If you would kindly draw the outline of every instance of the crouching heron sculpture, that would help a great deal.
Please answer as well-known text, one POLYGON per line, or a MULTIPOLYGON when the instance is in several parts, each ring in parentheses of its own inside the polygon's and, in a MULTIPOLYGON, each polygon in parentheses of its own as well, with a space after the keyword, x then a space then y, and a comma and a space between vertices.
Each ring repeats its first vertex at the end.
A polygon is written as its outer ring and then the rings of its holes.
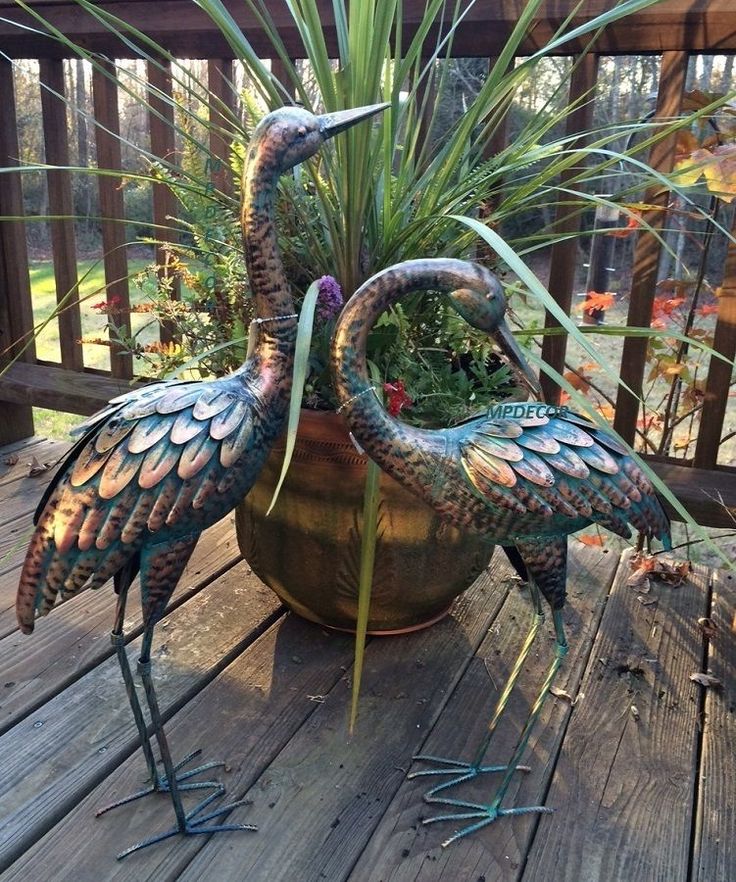
POLYGON ((244 171, 242 221, 246 262, 255 305, 258 343, 241 368, 229 376, 211 381, 162 383, 120 396, 76 430, 82 433, 47 490, 35 514, 36 528, 23 566, 17 598, 17 616, 22 632, 31 633, 36 616, 48 613, 58 598, 65 599, 87 587, 98 588, 112 576, 118 599, 112 637, 149 772, 151 786, 103 809, 108 809, 153 792, 169 792, 176 817, 175 826, 127 849, 123 855, 178 833, 195 834, 254 828, 239 824, 207 824, 242 802, 235 802, 204 812, 226 789, 220 782, 188 780, 222 763, 211 763, 177 774, 196 754, 173 764, 151 676, 151 645, 154 631, 202 531, 232 510, 254 484, 272 445, 284 426, 290 391, 297 318, 277 246, 274 200, 279 175, 316 153, 327 139, 384 109, 387 105, 372 106, 319 116, 297 107, 281 108, 262 119, 252 135, 244 171), (123 629, 127 592, 139 572, 144 630, 138 668, 165 772, 159 774, 127 657, 123 629), (214 790, 191 811, 183 810, 181 791, 204 788, 214 790))
POLYGON ((530 405, 520 418, 478 417, 448 430, 421 430, 390 417, 373 391, 366 366, 366 337, 383 311, 404 296, 419 289, 447 292, 454 307, 471 325, 493 336, 519 378, 535 391, 540 388, 504 322, 505 301, 499 281, 485 268, 458 260, 436 259, 401 263, 372 277, 355 293, 342 312, 333 337, 332 364, 339 405, 357 442, 380 467, 423 499, 453 525, 485 535, 490 542, 515 548, 526 568, 534 611, 534 621, 491 717, 486 734, 472 762, 428 756, 415 757, 435 766, 410 775, 451 775, 450 779, 428 790, 424 800, 454 809, 423 821, 472 821, 445 841, 445 845, 508 815, 551 811, 543 806, 504 807, 504 797, 525 749, 533 727, 568 648, 562 614, 566 596, 567 536, 595 522, 625 537, 631 536, 629 525, 670 547, 669 521, 648 479, 615 436, 575 413, 547 416, 547 407, 530 405), (544 618, 540 593, 551 607, 556 639, 555 656, 508 764, 483 766, 483 759, 520 671, 544 618), (447 789, 487 772, 502 773, 501 781, 488 805, 448 797, 447 789))

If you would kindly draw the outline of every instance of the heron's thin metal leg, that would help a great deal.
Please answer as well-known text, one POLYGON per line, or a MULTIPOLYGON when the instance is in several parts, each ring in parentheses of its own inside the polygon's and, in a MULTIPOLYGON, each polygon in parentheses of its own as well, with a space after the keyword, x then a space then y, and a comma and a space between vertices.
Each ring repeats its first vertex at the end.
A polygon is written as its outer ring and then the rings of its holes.
POLYGON ((530 771, 529 766, 512 764, 483 766, 482 763, 491 740, 506 708, 509 698, 520 675, 527 657, 545 620, 540 593, 534 582, 529 580, 530 595, 534 608, 534 615, 531 627, 502 691, 497 701, 488 725, 486 734, 477 751, 474 760, 469 763, 458 760, 422 754, 412 758, 416 760, 437 763, 439 768, 425 769, 410 773, 407 777, 411 779, 424 776, 453 775, 454 777, 432 788, 425 796, 425 800, 444 790, 488 772, 505 772, 510 775, 517 771, 530 771))
POLYGON ((445 846, 490 824, 499 817, 535 813, 551 813, 553 809, 543 806, 529 806, 509 808, 502 808, 501 803, 507 791, 517 764, 526 749, 533 728, 538 718, 568 649, 568 645, 565 636, 561 610, 553 610, 553 618, 556 635, 555 656, 539 693, 535 700, 502 780, 491 803, 487 805, 435 796, 440 788, 435 788, 425 795, 425 801, 470 810, 432 817, 424 820, 424 824, 446 821, 469 820, 478 819, 475 823, 458 831, 442 843, 445 846))
MULTIPOLYGON (((100 808, 95 812, 98 817, 115 808, 129 803, 155 792, 169 792, 168 780, 159 774, 152 747, 150 743, 148 729, 138 697, 125 646, 124 621, 128 590, 132 581, 128 573, 123 573, 116 581, 117 601, 114 625, 110 636, 121 671, 130 705, 138 732, 151 783, 145 787, 100 808)), ((177 782, 181 788, 188 790, 221 787, 217 782, 210 781, 182 783, 190 777, 208 769, 222 765, 222 763, 212 762, 198 767, 178 776, 177 782)), ((198 750, 191 753, 174 766, 175 773, 202 752, 198 750)))
MULTIPOLYGON (((130 847, 117 856, 120 859, 138 850, 181 833, 187 835, 243 830, 257 830, 253 825, 239 824, 218 824, 203 826, 206 822, 222 815, 239 806, 247 804, 248 800, 241 799, 220 807, 216 810, 203 815, 202 811, 225 793, 225 786, 219 782, 208 782, 205 786, 215 787, 215 791, 201 801, 190 811, 186 812, 182 802, 181 791, 196 785, 182 785, 176 776, 177 767, 173 763, 151 674, 150 652, 153 634, 153 624, 148 624, 144 631, 141 654, 138 663, 138 671, 142 680, 152 722, 153 731, 158 743, 176 819, 176 826, 130 847)), ((210 765, 222 765, 214 763, 210 765)))
POLYGON ((118 590, 115 620, 110 636, 121 671, 130 705, 141 742, 141 748, 145 758, 152 784, 151 786, 98 809, 96 813, 99 816, 114 808, 146 795, 156 788, 158 778, 155 759, 149 740, 147 727, 136 691, 125 645, 124 620, 127 595, 131 582, 127 576, 123 576, 116 586, 118 590))

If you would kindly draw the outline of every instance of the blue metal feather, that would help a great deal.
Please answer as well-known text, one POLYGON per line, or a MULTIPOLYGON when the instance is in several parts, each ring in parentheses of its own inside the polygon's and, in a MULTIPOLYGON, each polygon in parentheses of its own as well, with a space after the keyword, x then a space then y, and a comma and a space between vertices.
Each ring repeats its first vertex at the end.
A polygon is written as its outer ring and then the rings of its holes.
POLYGON ((192 412, 187 409, 177 415, 169 434, 170 440, 173 444, 180 445, 186 444, 194 438, 199 435, 206 432, 207 426, 206 422, 195 419, 192 412))

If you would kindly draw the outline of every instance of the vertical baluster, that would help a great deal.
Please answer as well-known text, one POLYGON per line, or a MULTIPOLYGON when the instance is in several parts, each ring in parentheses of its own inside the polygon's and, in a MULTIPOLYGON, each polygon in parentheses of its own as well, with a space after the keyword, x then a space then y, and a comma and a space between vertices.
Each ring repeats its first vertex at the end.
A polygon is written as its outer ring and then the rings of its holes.
MULTIPOLYGON (((276 57, 271 59, 271 72, 273 76, 286 90, 283 96, 284 103, 288 103, 288 98, 293 96, 295 92, 294 86, 285 64, 280 58, 276 57)), ((295 59, 290 59, 293 65, 295 63, 295 59)))
POLYGON ((213 162, 212 173, 212 181, 218 190, 228 194, 232 194, 232 176, 229 170, 229 153, 232 139, 229 135, 232 129, 231 117, 234 113, 234 97, 231 84, 233 79, 233 65, 231 60, 219 59, 209 59, 207 63, 208 77, 208 90, 210 97, 209 110, 210 130, 209 137, 210 141, 209 146, 213 162))
MULTIPOLYGON (((150 143, 152 153, 161 159, 165 166, 176 163, 175 146, 174 112, 170 61, 149 61, 147 65, 150 143)), ((158 267, 158 275, 162 280, 170 276, 167 267, 167 243, 177 242, 177 234, 168 218, 176 214, 176 198, 171 189, 164 183, 154 183, 152 187, 153 209, 153 221, 156 227, 154 235, 158 241, 155 250, 155 260, 158 267)), ((174 337, 174 328, 171 322, 162 322, 160 329, 161 342, 170 342, 174 337)), ((170 296, 175 300, 180 300, 181 288, 179 277, 174 277, 171 281, 170 296)))
MULTIPOLYGON (((20 174, 7 173, 0 175, 0 215, 4 218, 0 223, 0 369, 12 356, 20 354, 21 361, 36 362, 35 344, 32 337, 33 317, 25 227, 23 221, 23 194, 20 174), (23 353, 21 343, 28 343, 23 353)), ((18 165, 19 152, 12 64, 4 59, 0 59, 0 166, 11 167, 18 165)), ((28 437, 33 434, 32 407, 0 401, 0 444, 28 437)))
POLYGON ((64 368, 79 371, 83 369, 83 353, 80 339, 82 335, 78 285, 76 245, 73 216, 73 204, 70 174, 66 169, 69 165, 68 131, 63 66, 63 61, 56 59, 40 59, 41 96, 46 164, 60 168, 47 171, 49 214, 58 218, 50 222, 57 303, 65 302, 58 317, 61 359, 64 368))
MULTIPOLYGON (((705 394, 694 458, 693 465, 700 468, 713 468, 717 464, 718 452, 727 405, 732 372, 732 366, 718 358, 711 356, 705 390, 705 394)), ((736 356, 736 246, 732 240, 728 247, 721 295, 718 300, 719 308, 713 343, 713 349, 732 362, 736 356)), ((736 214, 730 231, 736 237, 736 214)))
MULTIPOLYGON (((554 243, 551 250, 550 274, 548 288, 558 305, 570 315, 576 270, 579 265, 579 245, 576 235, 580 229, 580 210, 578 206, 569 204, 571 198, 562 192, 558 198, 554 229, 563 239, 554 243)), ((573 71, 570 80, 568 104, 573 104, 582 101, 566 118, 566 135, 573 136, 591 129, 593 116, 593 100, 592 91, 597 83, 598 57, 589 53, 581 59, 573 71)), ((557 371, 563 374, 567 344, 567 335, 545 336, 542 346, 542 359, 557 371)), ((559 403, 561 390, 555 381, 542 372, 540 379, 545 399, 548 403, 559 403)), ((567 181, 580 173, 580 167, 572 167, 561 172, 560 186, 564 187, 567 181)), ((559 321, 548 312, 545 316, 545 328, 559 328, 559 321)), ((572 144, 571 148, 584 146, 582 137, 572 144)))
MULTIPOLYGON (((629 444, 634 442, 645 368, 648 342, 646 338, 627 337, 624 341, 620 373, 620 378, 633 392, 619 386, 613 427, 629 444)), ((638 235, 634 255, 634 267, 627 323, 629 327, 648 327, 651 322, 661 245, 653 233, 644 230, 638 235)), ((655 121, 676 117, 680 110, 688 66, 688 52, 671 50, 663 53, 658 92, 655 121)), ((655 229, 662 229, 665 222, 668 193, 662 193, 660 185, 648 189, 643 202, 654 207, 644 213, 644 221, 655 229)), ((677 136, 673 134, 655 143, 650 152, 649 161, 652 167, 663 172, 671 171, 674 163, 677 136)))
MULTIPOLYGON (((114 301, 116 310, 111 317, 126 335, 130 333, 128 266, 125 245, 124 206, 121 176, 100 174, 98 180, 107 298, 114 301)), ((98 168, 117 171, 122 169, 119 135, 118 89, 114 78, 116 72, 114 63, 104 59, 93 71, 93 82, 94 114, 97 122, 96 131, 97 161, 98 168)), ((122 351, 120 346, 113 343, 110 357, 112 376, 122 378, 133 377, 132 356, 122 351)))

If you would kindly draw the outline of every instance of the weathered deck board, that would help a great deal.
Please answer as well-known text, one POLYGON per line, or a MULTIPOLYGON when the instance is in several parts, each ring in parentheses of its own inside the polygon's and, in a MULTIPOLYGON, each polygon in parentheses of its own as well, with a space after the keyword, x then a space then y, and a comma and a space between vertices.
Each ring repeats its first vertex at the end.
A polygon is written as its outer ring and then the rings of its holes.
MULTIPOLYGON (((28 471, 34 459, 43 464, 47 463, 51 464, 57 462, 70 447, 70 441, 54 441, 39 437, 35 437, 19 443, 4 446, 0 455, 0 487, 5 488, 6 484, 23 479, 29 481, 29 486, 36 485, 40 486, 39 498, 49 478, 41 475, 36 478, 29 478, 28 471)), ((7 488, 3 491, 3 502, 9 494, 7 488)), ((17 487, 12 490, 14 494, 25 487, 17 487)), ((0 512, 0 517, 4 516, 4 512, 0 512)), ((3 517, 2 523, 6 523, 3 517)))
MULTIPOLYGON (((429 827, 420 825, 417 818, 443 813, 422 803, 422 794, 441 778, 424 778, 404 782, 349 879, 353 882, 407 882, 428 879, 445 882, 484 879, 488 882, 516 879, 537 822, 537 815, 504 820, 443 850, 441 844, 459 825, 445 822, 429 827)), ((495 702, 531 623, 532 608, 527 596, 512 592, 441 717, 420 751, 425 754, 471 760, 482 740, 495 702)), ((617 556, 573 542, 570 564, 570 600, 565 617, 571 649, 556 685, 570 694, 576 695, 617 564, 617 556)), ((570 701, 550 699, 534 731, 524 760, 532 770, 515 778, 507 794, 506 806, 543 803, 570 712, 570 701)), ((553 633, 549 626, 537 640, 486 756, 488 762, 503 763, 513 752, 520 731, 552 659, 553 633)), ((488 802, 499 779, 488 776, 457 788, 452 795, 473 801, 488 802)), ((412 769, 428 768, 427 763, 416 763, 412 769)))
POLYGON ((252 818, 258 818, 259 833, 242 848, 213 839, 176 878, 182 882, 198 882, 202 879, 247 879, 253 882, 288 882, 325 879, 335 882, 346 878, 401 783, 411 755, 418 749, 491 624, 504 597, 509 568, 492 564, 493 582, 483 575, 457 603, 451 616, 430 629, 396 639, 373 640, 366 655, 359 724, 352 740, 347 737, 346 722, 350 686, 343 679, 248 793, 254 804, 252 818))
POLYGON ((736 579, 733 574, 716 572, 714 576, 711 617, 718 631, 710 640, 707 661, 707 670, 721 681, 722 687, 707 690, 705 698, 705 718, 697 822, 694 847, 692 879, 698 882, 736 879, 736 704, 736 579))
MULTIPOLYGON (((0 737, 0 869, 16 858, 46 829, 55 823, 135 749, 137 737, 116 659, 108 659, 0 737)), ((158 625, 159 639, 155 647, 153 672, 164 719, 187 702, 233 658, 261 632, 263 625, 281 609, 277 599, 241 563, 202 590, 158 625)), ((141 641, 137 640, 128 648, 132 659, 141 641)))
POLYGON ((700 688, 688 680, 691 672, 701 669, 702 643, 696 620, 708 612, 708 573, 700 570, 678 588, 658 584, 646 597, 627 585, 628 569, 623 564, 615 581, 582 686, 586 697, 575 710, 555 772, 547 802, 557 808, 554 814, 541 817, 522 882, 601 880, 609 882, 637 879, 652 882, 687 880, 695 778, 700 688))
MULTIPOLYGON (((228 788, 226 799, 233 799, 251 786, 308 716, 320 706, 311 698, 329 693, 352 660, 352 640, 344 635, 330 634, 293 616, 284 617, 234 661, 169 723, 168 729, 178 757, 202 745, 206 759, 227 759, 227 767, 213 772, 228 788)), ((113 857, 118 850, 169 826, 174 816, 168 795, 148 797, 135 804, 121 807, 96 820, 95 809, 138 788, 146 774, 142 754, 137 751, 84 799, 3 876, 3 880, 68 879, 77 882, 138 882, 173 878, 206 843, 205 837, 177 838, 118 862, 113 857)), ((241 832, 223 835, 222 842, 247 853, 261 833, 241 832)), ((247 806, 233 812, 231 821, 260 824, 264 815, 263 806, 247 806)), ((203 879, 227 878, 208 874, 203 879)))

